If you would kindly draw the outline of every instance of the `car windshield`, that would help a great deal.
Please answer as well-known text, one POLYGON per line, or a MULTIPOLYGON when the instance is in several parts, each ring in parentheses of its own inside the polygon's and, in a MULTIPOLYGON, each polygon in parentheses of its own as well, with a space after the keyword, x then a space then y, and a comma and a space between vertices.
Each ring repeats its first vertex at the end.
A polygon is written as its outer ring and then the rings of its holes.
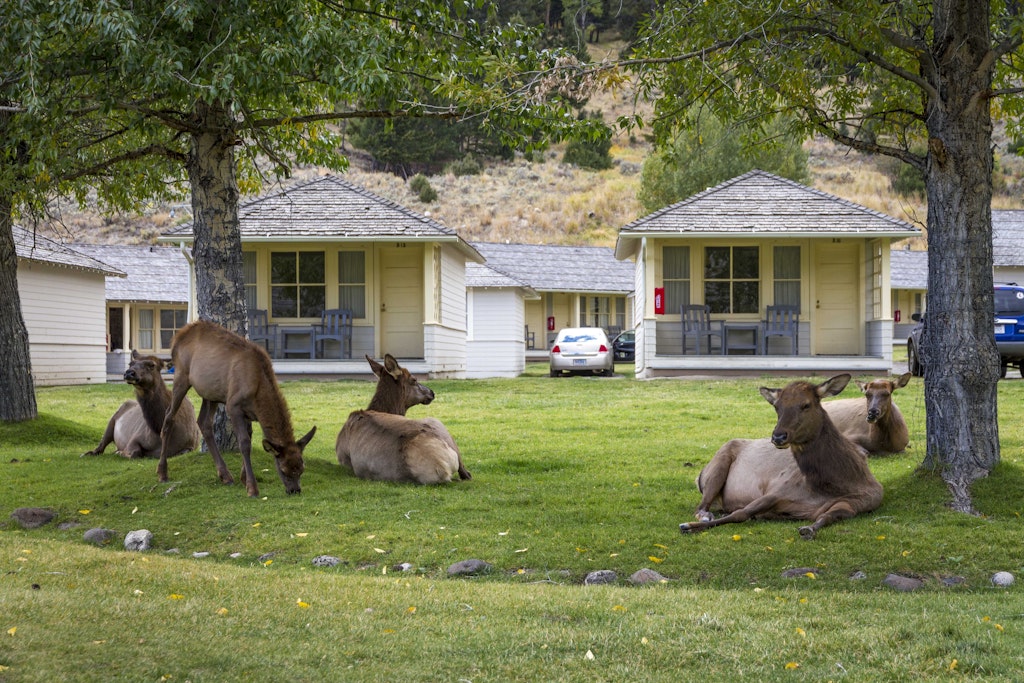
POLYGON ((577 334, 566 334, 561 341, 565 343, 570 343, 588 341, 593 341, 597 340, 597 337, 588 333, 581 333, 577 334))
POLYGON ((998 315, 1024 315, 1024 289, 997 289, 995 292, 995 310, 998 315))

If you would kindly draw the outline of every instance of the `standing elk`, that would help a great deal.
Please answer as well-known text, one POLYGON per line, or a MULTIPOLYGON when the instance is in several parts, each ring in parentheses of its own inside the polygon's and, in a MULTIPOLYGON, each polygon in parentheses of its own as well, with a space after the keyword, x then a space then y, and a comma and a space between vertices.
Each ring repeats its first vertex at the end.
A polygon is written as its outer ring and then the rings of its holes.
POLYGON ((259 422, 264 434, 263 448, 274 455, 276 469, 287 493, 301 493, 300 478, 304 470, 303 450, 315 434, 316 426, 300 440, 295 439, 289 410, 277 382, 270 358, 263 348, 212 322, 201 320, 182 327, 172 341, 171 355, 175 370, 171 402, 163 421, 161 458, 157 469, 160 482, 167 481, 167 457, 170 451, 170 437, 173 420, 189 389, 193 387, 202 399, 198 423, 222 483, 231 484, 233 480, 217 446, 213 430, 213 421, 217 404, 224 404, 242 455, 243 467, 240 477, 245 484, 249 496, 258 496, 258 487, 251 463, 251 425, 254 420, 259 422))
MULTIPOLYGON (((110 419, 99 445, 82 455, 97 455, 102 453, 112 441, 118 453, 127 458, 159 457, 161 449, 161 433, 167 408, 171 401, 171 393, 168 389, 161 374, 164 364, 163 359, 150 355, 141 355, 133 349, 130 363, 124 374, 124 381, 133 386, 136 399, 125 401, 110 419)), ((170 427, 168 451, 169 456, 195 450, 200 442, 200 432, 196 423, 195 412, 191 403, 186 399, 170 427)))
POLYGON ((843 435, 865 450, 868 454, 897 453, 904 451, 909 442, 909 433, 907 425, 900 410, 892 401, 892 394, 907 384, 912 376, 910 372, 893 379, 876 379, 866 383, 857 381, 857 385, 864 394, 865 398, 845 399, 823 402, 823 406, 836 426, 843 435))
POLYGON ((806 540, 813 539, 820 529, 839 520, 876 509, 882 502, 883 488, 868 469, 867 460, 858 447, 841 435, 822 407, 821 398, 840 393, 852 377, 842 373, 819 385, 798 381, 780 389, 760 388, 761 395, 775 407, 778 419, 770 439, 733 439, 722 446, 700 473, 697 481, 702 497, 695 514, 698 521, 679 525, 682 532, 696 531, 723 524, 742 522, 752 518, 809 520, 812 524, 800 527, 799 534, 806 540), (716 519, 710 512, 717 500, 726 515, 716 519))
POLYGON ((367 409, 352 412, 337 436, 336 451, 339 464, 351 470, 357 477, 374 480, 428 484, 449 483, 455 471, 463 481, 472 478, 464 466, 459 449, 450 434, 440 421, 434 418, 414 419, 405 417, 406 410, 414 405, 431 403, 436 395, 432 390, 419 382, 390 355, 386 353, 383 365, 365 356, 378 380, 375 393, 367 409))

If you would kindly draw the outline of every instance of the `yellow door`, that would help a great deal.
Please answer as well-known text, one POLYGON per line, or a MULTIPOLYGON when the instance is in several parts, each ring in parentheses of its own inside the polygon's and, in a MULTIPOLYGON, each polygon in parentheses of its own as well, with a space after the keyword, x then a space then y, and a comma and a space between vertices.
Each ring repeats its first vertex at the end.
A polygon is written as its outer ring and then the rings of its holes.
POLYGON ((382 248, 380 252, 381 275, 380 334, 382 354, 389 353, 400 358, 424 358, 424 300, 423 251, 420 245, 404 246, 382 248))
POLYGON ((863 287, 860 278, 862 255, 861 243, 849 241, 819 244, 815 246, 814 305, 812 331, 812 353, 816 355, 862 355, 864 346, 862 318, 863 287))

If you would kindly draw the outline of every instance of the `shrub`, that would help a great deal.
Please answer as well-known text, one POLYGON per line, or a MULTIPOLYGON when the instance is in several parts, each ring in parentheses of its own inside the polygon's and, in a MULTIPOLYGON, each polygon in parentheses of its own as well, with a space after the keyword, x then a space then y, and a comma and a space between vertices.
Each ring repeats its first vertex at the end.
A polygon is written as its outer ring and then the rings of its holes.
POLYGON ((472 154, 466 154, 462 159, 451 162, 445 168, 445 172, 457 176, 480 175, 483 170, 482 166, 472 154))
POLYGON ((417 194, 420 201, 424 203, 430 203, 438 199, 438 193, 431 185, 427 177, 422 174, 415 174, 409 181, 409 186, 412 191, 417 194))

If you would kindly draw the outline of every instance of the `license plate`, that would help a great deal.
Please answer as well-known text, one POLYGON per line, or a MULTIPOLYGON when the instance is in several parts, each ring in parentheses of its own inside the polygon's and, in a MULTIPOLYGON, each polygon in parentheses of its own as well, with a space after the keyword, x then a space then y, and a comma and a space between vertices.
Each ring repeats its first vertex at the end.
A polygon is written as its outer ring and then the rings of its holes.
POLYGON ((995 328, 995 334, 997 335, 1001 335, 1005 334, 1005 326, 1003 325, 996 325, 995 328))
POLYGON ((573 359, 573 364, 576 365, 581 365, 585 366, 587 363, 587 359, 583 358, 579 358, 577 359, 573 359))

